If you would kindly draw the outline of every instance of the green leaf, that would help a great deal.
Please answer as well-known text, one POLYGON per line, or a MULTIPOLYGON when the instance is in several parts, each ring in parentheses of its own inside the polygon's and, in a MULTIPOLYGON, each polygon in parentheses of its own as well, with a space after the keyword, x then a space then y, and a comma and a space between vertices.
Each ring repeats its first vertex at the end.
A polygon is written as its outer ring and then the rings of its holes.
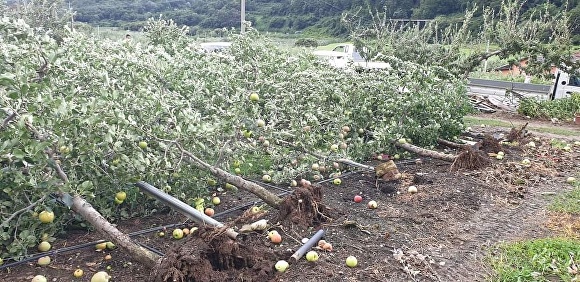
POLYGON ((72 207, 73 203, 73 198, 70 194, 66 193, 64 193, 60 198, 63 203, 70 209, 72 207))
POLYGON ((10 73, 3 73, 5 74, 0 74, 0 86, 9 86, 14 84, 15 75, 10 73))
POLYGON ((17 148, 13 150, 13 154, 15 158, 19 159, 23 159, 25 156, 26 155, 25 152, 20 149, 17 148))

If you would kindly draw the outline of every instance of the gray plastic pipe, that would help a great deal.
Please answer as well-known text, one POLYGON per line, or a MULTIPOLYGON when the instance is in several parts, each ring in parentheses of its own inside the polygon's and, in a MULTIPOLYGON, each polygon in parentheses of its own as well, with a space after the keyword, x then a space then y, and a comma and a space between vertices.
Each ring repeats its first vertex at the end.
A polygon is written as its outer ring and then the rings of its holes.
MULTIPOLYGON (((176 198, 166 193, 144 181, 140 181, 135 184, 135 186, 148 193, 160 201, 171 207, 173 209, 183 214, 197 223, 200 224, 208 225, 213 227, 220 228, 225 225, 221 223, 190 206, 176 198)), ((237 236, 239 234, 230 228, 225 231, 229 238, 235 239, 237 236)))
POLYGON ((325 232, 323 229, 321 229, 316 233, 301 247, 290 257, 297 261, 309 250, 324 236, 325 232))

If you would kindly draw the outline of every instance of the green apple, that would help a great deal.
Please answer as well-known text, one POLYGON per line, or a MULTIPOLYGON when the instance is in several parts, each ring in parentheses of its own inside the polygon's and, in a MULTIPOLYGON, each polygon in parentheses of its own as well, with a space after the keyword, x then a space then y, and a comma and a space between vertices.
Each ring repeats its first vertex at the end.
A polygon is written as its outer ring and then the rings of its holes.
POLYGON ((107 242, 106 243, 106 248, 111 250, 116 248, 116 245, 113 243, 109 241, 107 242))
POLYGON ((338 145, 334 144, 332 144, 330 148, 330 150, 334 152, 338 151, 339 147, 338 145))
POLYGON ((52 211, 48 211, 46 210, 41 212, 40 212, 38 216, 39 220, 43 223, 51 223, 54 221, 55 217, 54 213, 52 211))
POLYGON ((262 181, 267 182, 265 183, 271 182, 271 176, 266 174, 267 175, 263 175, 262 180, 262 181))
POLYGON ((312 163, 311 169, 315 171, 318 171, 319 169, 319 164, 315 163, 313 165, 312 163))
POLYGON ((348 256, 346 260, 346 264, 347 266, 352 268, 356 267, 358 263, 357 258, 353 256, 348 256))
POLYGON ((256 122, 256 126, 260 127, 264 127, 265 125, 265 121, 261 119, 258 119, 256 122))
POLYGON ((227 190, 236 191, 237 189, 237 187, 232 184, 228 183, 227 184, 226 182, 225 187, 227 190))
POLYGON ((51 258, 49 256, 45 256, 40 258, 39 258, 37 262, 37 264, 41 266, 45 266, 51 263, 51 258))
POLYGON ((576 178, 574 177, 568 177, 566 181, 567 183, 572 184, 576 181, 576 178))
POLYGON ((376 209, 378 205, 376 201, 372 200, 373 201, 369 201, 367 205, 368 207, 368 208, 372 209, 376 209))
POLYGON ((279 260, 275 265, 275 269, 280 272, 285 272, 289 266, 288 262, 284 260, 279 260))
POLYGON ((138 144, 141 149, 146 149, 148 147, 148 143, 144 141, 140 141, 139 144, 138 144))
POLYGON ((333 183, 336 185, 340 185, 341 183, 341 179, 339 178, 337 178, 333 180, 333 183))
POLYGON ((184 234, 182 229, 176 229, 174 230, 173 230, 172 234, 173 238, 178 239, 184 238, 183 237, 184 234))
POLYGON ((46 251, 50 250, 51 246, 50 242, 44 241, 42 242, 38 245, 38 250, 42 252, 46 252, 46 251))
POLYGON ((37 275, 32 278, 31 282, 46 282, 48 281, 46 277, 42 275, 37 275))
POLYGON ((215 205, 219 205, 221 202, 220 198, 216 196, 217 197, 213 197, 212 199, 212 203, 215 205))
POLYGON ((309 251, 306 255, 306 259, 311 262, 317 261, 319 258, 319 256, 317 252, 315 251, 309 251))
POLYGON ((127 195, 126 196, 126 192, 122 191, 118 192, 117 192, 115 196, 115 198, 121 201, 124 201, 125 200, 127 195))
POLYGON ((91 279, 91 282, 108 282, 111 278, 111 277, 108 273, 104 271, 101 271, 94 274, 91 279))
POLYGON ((249 96, 249 98, 250 100, 255 102, 259 100, 259 95, 256 93, 251 93, 249 96))
POLYGON ((80 269, 76 269, 73 273, 73 276, 77 278, 78 278, 83 276, 84 272, 83 270, 79 268, 80 269))
POLYGON ((261 208, 257 206, 253 206, 251 209, 251 213, 254 214, 256 214, 260 212, 261 210, 261 208))
POLYGON ((60 147, 59 150, 62 154, 66 154, 70 153, 70 148, 68 146, 64 145, 60 147))

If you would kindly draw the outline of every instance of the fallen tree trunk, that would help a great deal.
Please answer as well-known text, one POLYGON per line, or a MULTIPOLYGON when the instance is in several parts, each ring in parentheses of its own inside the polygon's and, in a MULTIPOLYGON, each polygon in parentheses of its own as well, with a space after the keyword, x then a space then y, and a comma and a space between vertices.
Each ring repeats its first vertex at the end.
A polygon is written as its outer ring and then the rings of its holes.
MULTIPOLYGON (((58 197, 72 209, 72 210, 80 215, 100 233, 109 240, 115 243, 120 247, 126 249, 129 254, 135 259, 147 267, 154 267, 160 258, 158 255, 144 248, 133 242, 129 236, 120 231, 108 221, 84 199, 78 195, 71 196, 61 192, 58 197)), ((53 160, 54 165, 58 178, 65 183, 69 182, 68 176, 58 163, 53 150, 47 147, 46 153, 49 158, 53 160)), ((26 126, 39 140, 44 141, 46 140, 32 125, 27 123, 26 126)))
POLYGON ((439 144, 446 146, 451 148, 464 149, 470 146, 470 145, 465 144, 461 144, 450 141, 444 139, 438 138, 437 140, 439 144))
POLYGON ((410 152, 412 152, 422 156, 429 157, 446 161, 451 162, 455 161, 455 158, 458 156, 438 152, 426 149, 413 145, 406 143, 395 142, 396 146, 404 149, 410 152))
POLYGON ((102 234, 111 241, 116 243, 120 247, 125 249, 133 258, 141 263, 146 267, 153 268, 161 257, 154 253, 140 246, 132 241, 129 236, 120 231, 112 225, 97 211, 85 200, 79 196, 73 196, 71 209, 80 215, 95 228, 98 232, 102 234))
POLYGON ((228 172, 207 163, 197 157, 190 152, 184 149, 179 143, 175 142, 176 145, 181 152, 188 157, 192 164, 196 165, 199 168, 208 170, 210 173, 220 179, 237 187, 245 190, 257 196, 267 204, 272 207, 278 208, 282 202, 282 199, 275 194, 271 192, 259 185, 253 182, 246 180, 239 176, 234 175, 228 172))
POLYGON ((408 151, 415 153, 419 155, 447 161, 452 163, 450 170, 455 171, 461 169, 478 169, 488 165, 491 162, 485 153, 478 149, 480 146, 478 142, 473 146, 466 146, 462 148, 466 149, 458 155, 452 155, 426 149, 406 143, 395 142, 395 145, 408 151))

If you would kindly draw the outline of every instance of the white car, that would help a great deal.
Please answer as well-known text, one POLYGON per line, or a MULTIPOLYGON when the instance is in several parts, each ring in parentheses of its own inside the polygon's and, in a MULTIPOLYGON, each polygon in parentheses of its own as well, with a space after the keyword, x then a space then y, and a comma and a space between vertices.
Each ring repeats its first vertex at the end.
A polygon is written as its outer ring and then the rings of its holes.
POLYGON ((201 48, 206 52, 209 53, 218 53, 229 48, 230 47, 232 43, 230 42, 203 42, 205 43, 200 43, 201 48))

